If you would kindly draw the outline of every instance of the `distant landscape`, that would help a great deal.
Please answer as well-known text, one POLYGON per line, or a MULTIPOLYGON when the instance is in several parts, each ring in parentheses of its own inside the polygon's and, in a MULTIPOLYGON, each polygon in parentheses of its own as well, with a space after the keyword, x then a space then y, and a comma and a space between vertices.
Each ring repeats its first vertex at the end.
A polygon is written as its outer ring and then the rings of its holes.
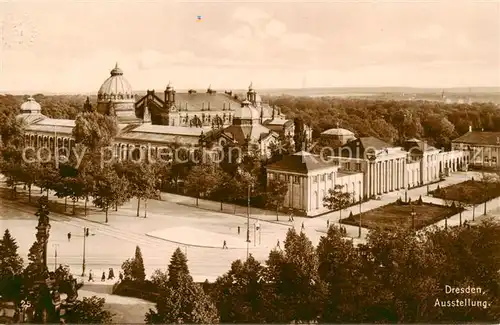
MULTIPOLYGON (((469 101, 478 102, 491 102, 500 104, 500 87, 474 87, 468 88, 464 87, 448 88, 423 88, 401 87, 326 87, 324 88, 308 88, 258 89, 259 94, 266 96, 280 96, 285 95, 303 97, 332 97, 357 98, 391 100, 419 100, 442 101, 447 100, 453 102, 462 101, 466 103, 469 101)), ((79 95, 86 94, 89 92, 83 92, 79 94, 71 93, 42 92, 45 96, 60 95, 79 95)), ((0 94, 23 95, 33 95, 38 92, 27 92, 0 92, 0 94)), ((246 89, 217 89, 220 93, 226 90, 231 90, 236 94, 246 93, 246 89)), ((141 96, 145 95, 146 90, 134 91, 137 95, 141 96)), ((187 92, 189 89, 177 89, 178 92, 187 92)), ((163 93, 163 89, 156 89, 156 93, 163 93)), ((195 89, 199 92, 204 92, 206 89, 195 89)), ((92 93, 91 98, 97 94, 92 93)))

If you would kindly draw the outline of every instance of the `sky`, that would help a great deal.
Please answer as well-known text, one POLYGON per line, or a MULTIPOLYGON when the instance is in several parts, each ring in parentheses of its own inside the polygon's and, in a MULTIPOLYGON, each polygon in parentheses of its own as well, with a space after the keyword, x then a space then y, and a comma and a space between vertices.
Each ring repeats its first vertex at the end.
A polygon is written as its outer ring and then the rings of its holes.
POLYGON ((163 89, 170 82, 177 89, 204 89, 211 85, 212 89, 244 89, 252 82, 256 89, 318 87, 369 87, 390 86, 413 87, 500 87, 500 1, 449 0, 435 1, 416 0, 396 1, 266 1, 112 0, 44 0, 32 1, 0 0, 0 20, 2 29, 2 45, 0 53, 0 92, 25 91, 95 93, 117 61, 134 90, 163 89))

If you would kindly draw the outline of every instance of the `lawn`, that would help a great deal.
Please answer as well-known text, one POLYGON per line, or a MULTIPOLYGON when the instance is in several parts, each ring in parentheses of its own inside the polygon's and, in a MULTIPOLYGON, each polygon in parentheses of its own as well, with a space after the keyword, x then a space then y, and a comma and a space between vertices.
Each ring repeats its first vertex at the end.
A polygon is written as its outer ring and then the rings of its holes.
MULTIPOLYGON (((414 204, 408 205, 395 202, 366 212, 361 214, 361 226, 365 228, 372 229, 379 228, 389 230, 395 229, 399 227, 406 228, 410 228, 412 224, 411 212, 413 208, 416 213, 414 220, 416 229, 420 229, 435 223, 445 218, 459 213, 448 207, 429 203, 414 204)), ((358 214, 341 220, 342 223, 355 226, 359 226, 359 221, 360 215, 358 214)))
POLYGON ((486 183, 473 180, 469 180, 464 182, 456 184, 430 192, 433 197, 439 198, 445 200, 462 202, 468 204, 474 204, 476 205, 500 196, 500 185, 495 183, 486 183))

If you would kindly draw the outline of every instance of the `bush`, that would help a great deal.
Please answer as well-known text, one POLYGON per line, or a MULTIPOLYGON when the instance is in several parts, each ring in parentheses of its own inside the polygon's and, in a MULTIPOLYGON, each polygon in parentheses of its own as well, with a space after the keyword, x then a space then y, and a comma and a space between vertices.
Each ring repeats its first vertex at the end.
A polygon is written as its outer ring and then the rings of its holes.
POLYGON ((158 295, 158 287, 149 280, 141 281, 133 281, 129 279, 126 279, 118 283, 113 286, 113 294, 122 296, 138 298, 152 302, 156 302, 156 298, 158 295))

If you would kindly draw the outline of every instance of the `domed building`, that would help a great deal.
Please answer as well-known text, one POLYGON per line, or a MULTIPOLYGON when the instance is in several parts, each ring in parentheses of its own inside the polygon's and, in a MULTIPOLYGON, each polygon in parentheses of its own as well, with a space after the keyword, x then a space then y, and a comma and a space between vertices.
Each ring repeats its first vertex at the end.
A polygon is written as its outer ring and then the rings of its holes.
POLYGON ((140 119, 136 117, 135 110, 135 97, 130 84, 123 75, 123 71, 116 64, 114 69, 110 70, 110 77, 105 80, 98 92, 97 107, 97 111, 103 114, 117 117, 119 123, 139 123, 140 119))
MULTIPOLYGON (((152 90, 136 102, 132 87, 125 77, 122 69, 116 64, 97 92, 96 112, 117 118, 119 131, 114 144, 117 156, 124 157, 128 151, 138 147, 142 148, 149 147, 154 151, 173 143, 194 146, 198 145, 203 138, 222 143, 231 142, 239 144, 249 143, 257 144, 261 149, 263 154, 269 154, 269 144, 280 140, 280 136, 287 135, 293 136, 293 121, 286 120, 279 110, 266 104, 250 84, 245 98, 239 98, 230 91, 218 93, 209 86, 205 93, 190 90, 186 93, 177 93, 171 82, 167 85, 162 99, 152 90)), ((76 121, 68 119, 55 119, 44 116, 40 105, 31 97, 22 105, 19 117, 26 121, 26 143, 35 146, 44 146, 54 149, 56 145, 71 150, 74 145, 72 133, 76 121)), ((93 111, 89 97, 83 105, 83 112, 93 111)))
POLYGON ((351 131, 343 128, 339 128, 337 124, 337 128, 334 128, 323 131, 320 136, 322 139, 329 140, 339 141, 341 145, 343 145, 352 140, 356 139, 356 138, 355 134, 351 131))

